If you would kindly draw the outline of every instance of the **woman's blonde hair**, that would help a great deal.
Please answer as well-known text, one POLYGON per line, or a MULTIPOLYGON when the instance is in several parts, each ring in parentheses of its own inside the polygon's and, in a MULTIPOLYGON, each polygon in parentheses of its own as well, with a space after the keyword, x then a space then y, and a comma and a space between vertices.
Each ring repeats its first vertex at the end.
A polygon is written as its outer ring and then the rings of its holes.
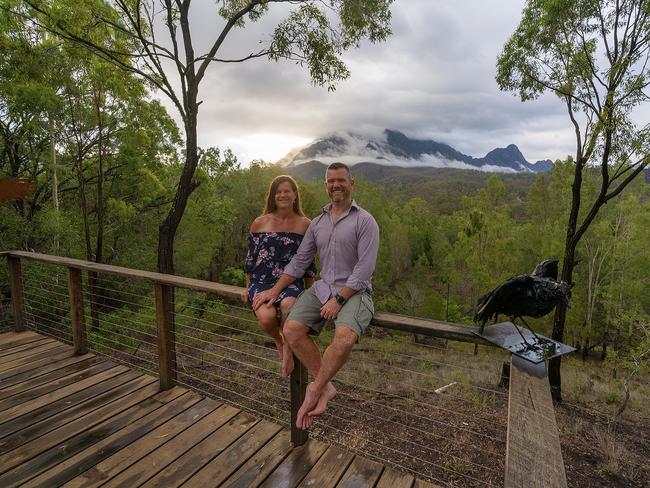
POLYGON ((295 180, 290 175, 281 175, 274 178, 270 185, 266 198, 265 206, 263 211, 263 215, 277 211, 277 206, 275 200, 275 195, 280 184, 288 181, 296 195, 296 198, 293 204, 293 211, 300 216, 304 216, 298 186, 295 180))

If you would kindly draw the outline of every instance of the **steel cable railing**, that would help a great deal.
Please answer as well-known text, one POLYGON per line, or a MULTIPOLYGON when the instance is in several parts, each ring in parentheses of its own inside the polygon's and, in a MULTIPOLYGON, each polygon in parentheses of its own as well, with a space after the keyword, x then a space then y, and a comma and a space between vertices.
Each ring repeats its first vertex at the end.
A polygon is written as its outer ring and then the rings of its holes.
MULTIPOLYGON (((391 330, 385 339, 370 333, 354 350, 345 368, 336 377, 335 384, 339 393, 330 403, 328 410, 315 424, 313 432, 318 438, 359 450, 361 454, 443 484, 461 483, 470 486, 492 485, 504 464, 506 393, 496 387, 502 354, 487 355, 478 365, 468 364, 466 351, 449 347, 432 347, 412 341, 413 334, 391 330), (491 454, 492 463, 486 463, 486 455, 491 454)), ((207 293, 177 287, 174 294, 175 310, 167 319, 174 326, 168 331, 172 346, 168 373, 174 382, 282 425, 290 426, 290 388, 288 379, 281 377, 279 356, 272 339, 261 330, 250 308, 230 303, 207 293)), ((139 277, 114 279, 99 274, 91 289, 85 277, 78 282, 77 298, 83 301, 83 309, 78 319, 85 326, 87 349, 155 375, 163 369, 159 304, 162 286, 139 277)), ((75 319, 71 314, 69 278, 58 266, 31 262, 24 267, 23 282, 28 326, 71 343, 75 319)), ((317 341, 321 348, 328 343, 332 333, 324 332, 317 341)))

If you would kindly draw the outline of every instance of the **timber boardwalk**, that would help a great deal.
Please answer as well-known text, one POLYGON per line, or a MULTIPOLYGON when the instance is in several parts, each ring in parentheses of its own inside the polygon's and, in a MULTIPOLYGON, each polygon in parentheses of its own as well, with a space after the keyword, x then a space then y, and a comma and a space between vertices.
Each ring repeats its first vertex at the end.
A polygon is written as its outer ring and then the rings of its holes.
POLYGON ((92 353, 75 355, 73 347, 30 331, 0 333, 0 486, 131 487, 141 486, 183 487, 319 487, 433 488, 433 485, 341 449, 313 439, 292 449, 290 431, 280 426, 178 386, 161 392, 157 378, 137 372, 92 353))

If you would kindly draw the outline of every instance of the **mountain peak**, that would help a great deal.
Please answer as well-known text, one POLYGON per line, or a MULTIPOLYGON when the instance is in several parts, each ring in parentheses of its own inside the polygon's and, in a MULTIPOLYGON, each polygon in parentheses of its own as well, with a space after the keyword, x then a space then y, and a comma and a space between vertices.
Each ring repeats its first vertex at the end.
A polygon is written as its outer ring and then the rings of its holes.
POLYGON ((316 139, 312 143, 292 150, 277 163, 286 166, 303 164, 309 161, 319 161, 325 164, 338 161, 353 165, 363 162, 372 162, 386 166, 451 168, 468 169, 491 172, 536 172, 549 170, 548 164, 530 164, 515 144, 510 144, 504 148, 496 148, 488 153, 482 158, 476 158, 463 154, 447 144, 431 140, 412 138, 395 129, 386 129, 378 136, 347 132, 340 132, 316 139))

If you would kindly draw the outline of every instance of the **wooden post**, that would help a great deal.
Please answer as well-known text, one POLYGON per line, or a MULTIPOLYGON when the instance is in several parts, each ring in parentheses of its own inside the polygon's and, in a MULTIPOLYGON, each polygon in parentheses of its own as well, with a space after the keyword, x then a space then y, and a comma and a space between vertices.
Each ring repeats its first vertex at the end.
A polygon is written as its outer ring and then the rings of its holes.
POLYGON ((83 288, 82 279, 82 271, 79 269, 68 267, 67 272, 70 312, 72 328, 72 335, 75 354, 80 355, 86 354, 88 351, 84 312, 83 288))
POLYGON ((290 381, 291 407, 291 413, 290 417, 291 427, 291 441, 294 447, 302 445, 308 440, 308 431, 299 429, 296 426, 297 413, 304 400, 308 378, 307 368, 301 363, 294 354, 294 368, 291 374, 290 381))
POLYGON ((167 390, 175 386, 176 374, 175 340, 173 314, 173 287, 156 283, 155 287, 156 317, 158 336, 159 369, 160 387, 161 390, 167 390))
POLYGON ((18 332, 26 330, 26 319, 24 293, 22 271, 20 258, 8 256, 8 264, 12 306, 14 319, 14 330, 18 332))
POLYGON ((559 436, 545 363, 536 365, 512 355, 510 373, 510 385, 504 487, 509 488, 529 487, 534 488, 567 488, 567 483, 559 436))

